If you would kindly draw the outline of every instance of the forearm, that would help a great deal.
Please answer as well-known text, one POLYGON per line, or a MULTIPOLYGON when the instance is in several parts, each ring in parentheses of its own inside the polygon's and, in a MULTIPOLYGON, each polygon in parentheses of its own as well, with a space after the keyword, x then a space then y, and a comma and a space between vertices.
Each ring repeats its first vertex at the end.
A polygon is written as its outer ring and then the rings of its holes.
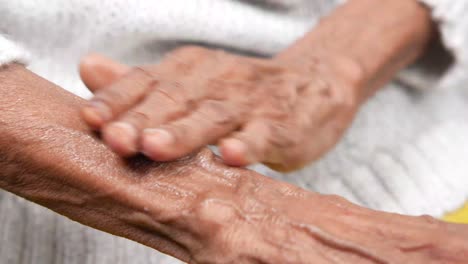
POLYGON ((356 93, 360 100, 364 100, 394 76, 396 72, 415 61, 424 51, 434 34, 434 25, 431 21, 430 11, 416 0, 387 0, 383 1, 369 0, 350 0, 345 4, 338 8, 320 22, 311 32, 288 49, 279 54, 277 58, 302 64, 305 67, 317 62, 317 58, 326 63, 335 63, 338 73, 336 78, 343 78, 361 83, 354 86, 358 89, 356 93))
POLYGON ((284 183, 277 182, 247 170, 226 167, 208 151, 171 163, 157 164, 139 158, 125 163, 105 147, 99 140, 92 136, 77 114, 82 101, 19 67, 13 67, 0 72, 0 167, 0 187, 43 205, 74 220, 111 233, 129 238, 192 263, 311 263, 334 263, 340 260, 355 263, 464 263, 468 256, 467 228, 425 219, 381 213, 355 206, 339 198, 315 194, 284 183))

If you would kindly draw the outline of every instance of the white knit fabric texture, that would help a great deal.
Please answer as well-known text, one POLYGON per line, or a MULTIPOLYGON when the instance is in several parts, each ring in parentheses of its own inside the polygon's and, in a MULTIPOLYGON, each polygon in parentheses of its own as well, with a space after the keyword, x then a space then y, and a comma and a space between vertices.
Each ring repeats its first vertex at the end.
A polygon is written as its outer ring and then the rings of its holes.
MULTIPOLYGON (((468 30, 468 0, 424 0, 433 9, 434 17, 439 23, 446 46, 457 56, 456 66, 447 74, 422 72, 424 78, 434 83, 443 80, 448 89, 427 89, 423 94, 406 88, 418 85, 414 82, 394 82, 383 89, 363 107, 352 126, 338 146, 322 159, 302 170, 286 175, 272 171, 260 165, 253 167, 259 172, 315 191, 341 195, 356 203, 376 209, 416 215, 425 214, 439 216, 462 205, 468 197, 468 122, 466 116, 468 112, 467 76, 468 30)), ((0 0, 0 32, 10 39, 0 38, 0 64, 15 61, 25 63, 28 51, 32 56, 29 66, 31 70, 82 97, 90 97, 89 93, 80 81, 76 69, 80 57, 90 51, 99 52, 130 64, 157 63, 167 51, 187 43, 196 43, 262 55, 273 54, 285 48, 312 28, 321 17, 329 12, 341 1, 319 0, 244 0, 240 1, 226 0, 99 0, 0 0)), ((32 263, 36 264, 63 263, 72 264, 179 263, 142 246, 77 225, 46 210, 0 191, 0 263, 32 263)), ((415 73, 409 71, 407 75, 412 80, 415 73)))
POLYGON ((468 81, 468 76, 467 72, 468 64, 468 21, 467 17, 468 7, 468 0, 460 0, 456 1, 452 0, 422 0, 425 4, 431 8, 434 20, 438 23, 444 44, 454 55, 456 62, 448 73, 440 82, 440 87, 449 88, 462 80, 468 81))
POLYGON ((27 51, 13 42, 9 40, 5 37, 0 35, 0 66, 14 62, 23 64, 27 64, 27 63, 29 59, 29 55, 27 51))

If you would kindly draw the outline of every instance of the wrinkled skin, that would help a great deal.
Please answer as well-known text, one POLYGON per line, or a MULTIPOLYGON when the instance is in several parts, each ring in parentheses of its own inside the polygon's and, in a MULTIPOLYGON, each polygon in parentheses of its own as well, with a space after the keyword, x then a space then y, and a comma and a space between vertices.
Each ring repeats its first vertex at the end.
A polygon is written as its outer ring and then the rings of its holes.
MULTIPOLYGON (((92 127, 102 128, 104 141, 118 153, 124 156, 134 155, 139 150, 155 161, 169 161, 185 156, 208 144, 220 141, 222 157, 228 165, 244 166, 257 162, 263 162, 280 169, 297 168, 318 157, 336 143, 357 110, 357 101, 352 92, 360 80, 347 80, 333 77, 345 75, 317 59, 308 67, 297 67, 276 60, 252 58, 229 54, 225 52, 196 47, 183 47, 169 54, 161 64, 130 69, 108 87, 97 90, 90 106, 81 111, 84 118, 92 127), (320 141, 310 140, 317 137, 320 141)), ((86 81, 92 78, 85 74, 100 74, 95 64, 113 63, 95 55, 84 59, 81 69, 86 81)), ((344 60, 336 65, 346 65, 351 71, 359 68, 344 60)), ((88 86, 95 87, 91 79, 88 86)))
POLYGON ((0 187, 47 207, 74 220, 101 230, 137 241, 190 263, 422 263, 465 263, 468 258, 468 227, 440 222, 429 217, 411 217, 374 211, 356 206, 338 197, 315 194, 285 183, 278 182, 245 169, 229 168, 209 151, 205 150, 175 162, 155 163, 140 157, 127 161, 121 159, 98 140, 76 114, 85 102, 18 66, 12 66, 0 71, 0 134, 0 187))
POLYGON ((336 10, 305 37, 273 58, 256 58, 231 54, 226 52, 198 47, 183 47, 169 53, 160 64, 132 68, 95 54, 85 57, 81 64, 81 76, 87 86, 95 92, 95 96, 81 112, 83 119, 93 128, 101 131, 108 146, 121 156, 128 157, 140 152, 156 161, 171 161, 189 154, 208 144, 218 143, 224 162, 229 165, 240 166, 261 162, 276 170, 287 171, 298 169, 322 156, 337 143, 352 120, 360 105, 399 70, 414 61, 420 56, 431 39, 433 29, 428 10, 415 0, 400 0, 379 2, 372 0, 353 0, 336 10), (393 34, 381 34, 390 30, 393 34))

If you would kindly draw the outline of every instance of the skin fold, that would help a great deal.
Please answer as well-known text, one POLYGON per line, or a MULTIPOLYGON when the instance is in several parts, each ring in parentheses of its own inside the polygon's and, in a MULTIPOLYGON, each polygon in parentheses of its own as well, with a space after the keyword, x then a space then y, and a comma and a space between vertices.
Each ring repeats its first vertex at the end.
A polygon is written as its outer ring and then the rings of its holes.
POLYGON ((279 182, 245 169, 228 167, 207 149, 173 162, 156 163, 142 157, 124 160, 105 146, 79 117, 78 113, 86 102, 17 65, 13 65, 0 70, 0 156, 0 187, 53 210, 76 221, 113 234, 131 239, 190 263, 416 263, 465 263, 468 258, 468 226, 440 222, 430 217, 411 217, 374 211, 354 205, 339 197, 316 194, 285 183, 279 182))
POLYGON ((132 156, 139 152, 156 161, 170 161, 187 155, 209 144, 218 144, 225 164, 240 166, 261 162, 279 171, 290 171, 298 169, 322 156, 338 142, 351 123, 360 106, 379 88, 389 81, 399 70, 415 61, 424 51, 435 33, 429 10, 416 0, 351 0, 328 15, 306 36, 273 58, 254 58, 198 47, 182 47, 168 54, 160 64, 132 68, 95 54, 85 57, 81 64, 81 76, 87 86, 95 92, 95 96, 81 112, 83 119, 93 128, 101 131, 106 144, 118 154, 125 157, 132 156))

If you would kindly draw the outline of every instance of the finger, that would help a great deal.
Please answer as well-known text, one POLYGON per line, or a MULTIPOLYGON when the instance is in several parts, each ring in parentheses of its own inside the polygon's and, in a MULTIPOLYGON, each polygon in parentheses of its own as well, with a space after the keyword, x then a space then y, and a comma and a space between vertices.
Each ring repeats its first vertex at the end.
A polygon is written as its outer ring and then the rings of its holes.
POLYGON ((128 123, 122 122, 113 122, 104 127, 102 131, 102 138, 106 145, 112 149, 116 153, 120 156, 125 157, 129 157, 137 154, 138 150, 138 142, 139 136, 138 131, 133 126, 128 123))
POLYGON ((239 127, 241 117, 237 115, 234 107, 226 102, 209 100, 202 103, 198 109, 190 115, 155 129, 151 128, 144 130, 142 141, 142 151, 149 157, 154 160, 161 161, 167 161, 176 159, 191 153, 199 148, 216 141, 220 138, 227 135, 239 127))
POLYGON ((123 156, 127 156, 135 154, 139 147, 138 145, 139 137, 143 129, 150 127, 157 127, 165 123, 180 117, 184 115, 194 107, 186 102, 190 99, 190 92, 185 90, 183 87, 166 83, 154 88, 154 90, 141 102, 120 116, 119 118, 105 126, 102 132, 103 138, 107 145, 111 147, 114 151, 123 156))
POLYGON ((226 164, 233 166, 245 166, 265 160, 268 155, 271 155, 272 147, 270 143, 270 138, 272 137, 271 130, 271 126, 265 121, 257 120, 249 123, 239 132, 234 134, 228 138, 222 140, 219 145, 222 157, 226 164))
POLYGON ((80 65, 79 67, 80 75, 84 83, 93 93, 102 88, 109 86, 130 71, 131 68, 128 66, 117 62, 111 59, 98 54, 89 54, 81 59, 80 65))
POLYGON ((107 88, 103 89, 97 90, 93 99, 89 102, 87 106, 83 108, 81 113, 84 120, 91 126, 96 129, 100 129, 104 124, 116 118, 122 113, 127 111, 133 107, 137 103, 143 99, 148 90, 157 85, 158 81, 148 72, 141 68, 133 68, 131 71, 107 88))

